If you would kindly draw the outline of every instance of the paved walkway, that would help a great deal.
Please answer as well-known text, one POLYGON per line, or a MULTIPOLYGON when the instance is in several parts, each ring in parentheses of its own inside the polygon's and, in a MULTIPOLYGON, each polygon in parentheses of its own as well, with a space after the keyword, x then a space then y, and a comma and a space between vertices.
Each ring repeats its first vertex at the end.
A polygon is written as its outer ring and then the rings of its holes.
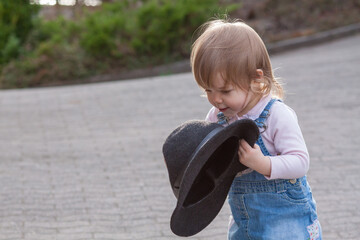
MULTIPOLYGON (((171 191, 161 151, 162 144, 167 135, 178 125, 187 119, 203 119, 210 106, 196 86, 191 73, 176 75, 135 80, 50 88, 0 91, 0 240, 9 239, 45 240, 100 239, 106 240, 137 239, 180 239, 172 234, 169 228, 169 219, 175 204, 175 199, 171 191)), ((279 69, 275 72, 286 81, 287 97, 286 102, 296 110, 311 156, 311 168, 308 175, 319 210, 319 215, 323 228, 324 239, 357 239, 360 234, 360 176, 360 68, 360 35, 317 46, 297 50, 273 56, 273 66, 279 69)), ((225 239, 229 209, 226 204, 218 217, 201 233, 189 239, 225 239)))

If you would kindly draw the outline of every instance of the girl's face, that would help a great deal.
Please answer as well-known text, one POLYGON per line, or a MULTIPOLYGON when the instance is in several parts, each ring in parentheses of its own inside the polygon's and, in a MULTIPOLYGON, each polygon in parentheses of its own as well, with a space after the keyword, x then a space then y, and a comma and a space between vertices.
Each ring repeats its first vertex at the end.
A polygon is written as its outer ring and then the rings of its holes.
POLYGON ((253 92, 250 89, 246 91, 236 86, 230 84, 226 85, 224 80, 219 73, 216 78, 213 80, 211 88, 205 89, 207 96, 209 102, 215 107, 219 109, 219 111, 223 112, 226 117, 232 117, 236 115, 241 116, 247 113, 255 104, 253 104, 255 96, 253 92))

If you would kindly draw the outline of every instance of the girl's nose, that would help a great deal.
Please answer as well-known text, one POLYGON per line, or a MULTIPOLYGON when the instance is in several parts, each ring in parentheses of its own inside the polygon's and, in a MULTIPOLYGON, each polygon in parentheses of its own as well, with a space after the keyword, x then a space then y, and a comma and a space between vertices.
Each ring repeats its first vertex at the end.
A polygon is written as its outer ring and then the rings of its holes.
POLYGON ((214 98, 214 102, 218 104, 222 103, 223 101, 221 96, 219 95, 221 94, 215 94, 214 98))

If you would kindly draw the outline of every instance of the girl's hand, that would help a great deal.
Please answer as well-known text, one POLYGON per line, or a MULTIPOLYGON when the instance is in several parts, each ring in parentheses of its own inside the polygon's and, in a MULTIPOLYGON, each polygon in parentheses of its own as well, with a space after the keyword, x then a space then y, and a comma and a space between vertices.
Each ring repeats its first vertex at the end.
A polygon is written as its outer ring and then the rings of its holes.
POLYGON ((264 175, 265 176, 270 177, 271 173, 271 161, 269 157, 263 155, 259 146, 256 144, 252 147, 244 140, 243 139, 239 141, 239 148, 238 153, 240 162, 244 165, 264 175))

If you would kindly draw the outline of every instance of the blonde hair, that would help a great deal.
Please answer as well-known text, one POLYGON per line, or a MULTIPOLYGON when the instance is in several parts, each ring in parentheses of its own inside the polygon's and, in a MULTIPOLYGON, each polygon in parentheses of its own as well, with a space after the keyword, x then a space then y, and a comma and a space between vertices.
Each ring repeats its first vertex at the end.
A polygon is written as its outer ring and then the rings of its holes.
POLYGON ((284 92, 282 87, 278 80, 274 77, 270 60, 266 47, 259 35, 249 26, 243 22, 236 21, 230 22, 227 20, 214 20, 203 24, 200 28, 201 34, 193 44, 191 54, 191 65, 193 74, 198 85, 205 89, 212 87, 212 80, 220 73, 226 84, 232 84, 243 89, 248 90, 251 86, 251 81, 260 78, 256 70, 260 68, 263 72, 262 80, 259 88, 254 92, 264 95, 271 93, 278 98, 282 98, 284 92))

